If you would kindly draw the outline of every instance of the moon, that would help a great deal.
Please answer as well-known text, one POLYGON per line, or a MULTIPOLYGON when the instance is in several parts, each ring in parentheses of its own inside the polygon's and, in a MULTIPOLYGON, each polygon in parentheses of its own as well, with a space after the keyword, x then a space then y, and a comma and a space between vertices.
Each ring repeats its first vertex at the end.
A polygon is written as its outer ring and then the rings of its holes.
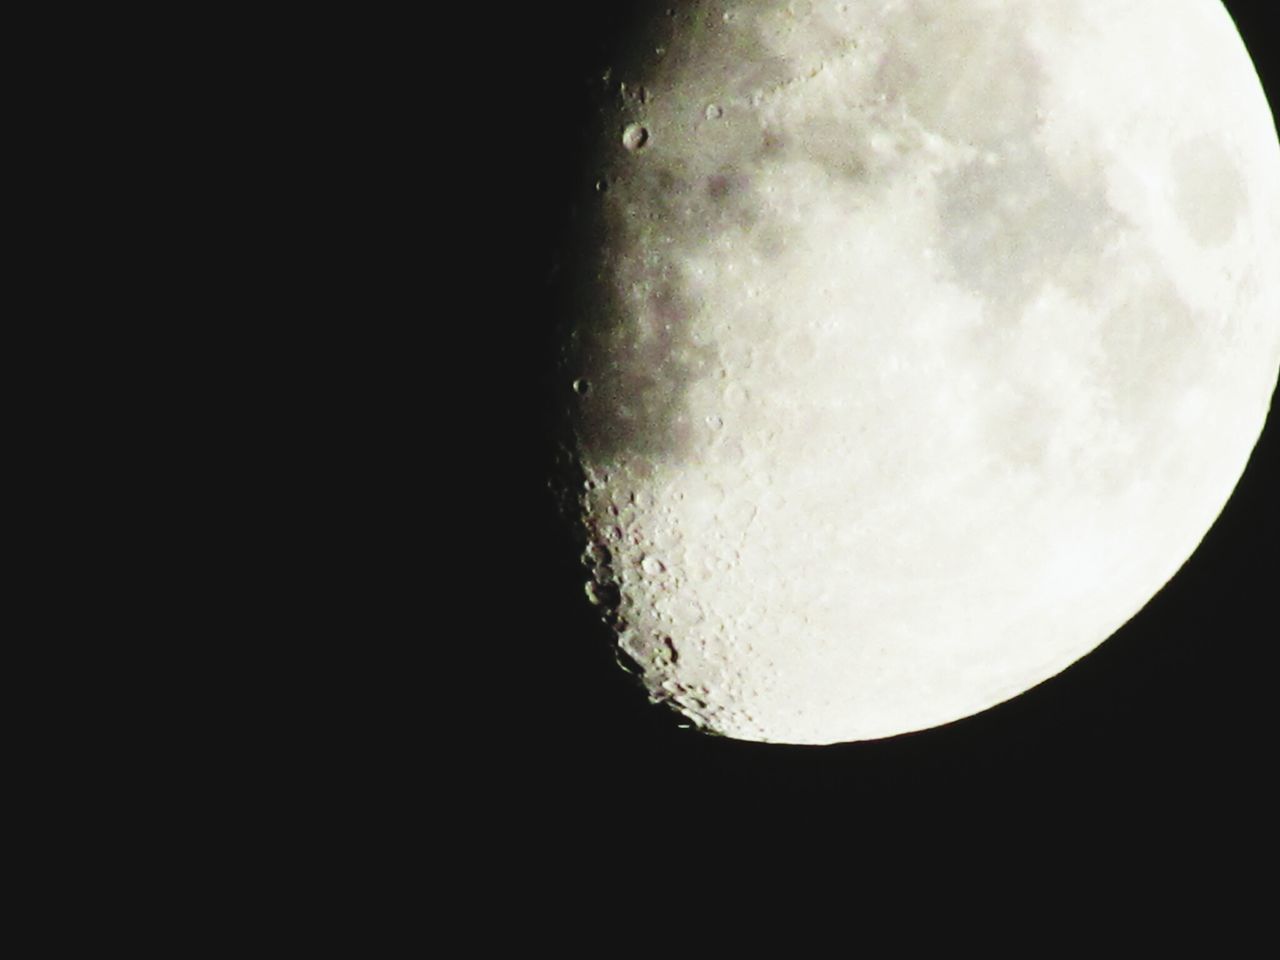
POLYGON ((652 7, 630 55, 600 80, 610 93, 599 114, 559 378, 574 465, 567 491, 584 543, 585 593, 615 633, 621 661, 659 702, 708 733, 751 741, 825 744, 883 738, 949 723, 1014 697, 1063 671, 1134 617, 1191 556, 1226 504, 1264 427, 1280 364, 1280 152, 1274 121, 1249 54, 1220 0, 720 0, 652 7))

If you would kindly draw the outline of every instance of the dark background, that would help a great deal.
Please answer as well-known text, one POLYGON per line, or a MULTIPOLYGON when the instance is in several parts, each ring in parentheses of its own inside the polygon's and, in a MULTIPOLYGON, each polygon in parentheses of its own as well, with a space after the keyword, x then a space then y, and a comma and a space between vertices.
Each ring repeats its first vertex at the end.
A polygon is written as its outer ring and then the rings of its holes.
MULTIPOLYGON (((486 708, 482 729, 490 748, 478 762, 497 809, 520 808, 523 837, 541 847, 680 822, 694 814, 706 830, 768 816, 852 805, 883 818, 871 822, 892 833, 910 808, 926 818, 969 808, 1025 826, 1066 816, 1104 820, 1118 832, 1172 830, 1178 844, 1243 842, 1272 797, 1264 776, 1271 755, 1272 649, 1278 633, 1275 600, 1279 429, 1273 420, 1226 510, 1189 563, 1139 615, 1092 654, 1026 694, 980 715, 940 728, 879 742, 822 747, 763 745, 710 737, 678 727, 678 716, 651 705, 614 662, 610 634, 584 600, 577 545, 557 515, 547 489, 554 418, 547 400, 566 387, 553 380, 556 263, 570 213, 592 175, 582 163, 584 139, 599 93, 598 76, 626 43, 634 4, 569 3, 503 15, 510 54, 498 71, 515 106, 496 121, 509 148, 492 174, 513 190, 491 250, 513 266, 518 282, 483 295, 496 298, 517 390, 515 412, 485 426, 517 473, 486 481, 509 550, 496 543, 476 575, 494 587, 482 602, 480 646, 503 671, 504 703, 486 708)), ((1275 105, 1278 41, 1263 4, 1229 3, 1275 105)))

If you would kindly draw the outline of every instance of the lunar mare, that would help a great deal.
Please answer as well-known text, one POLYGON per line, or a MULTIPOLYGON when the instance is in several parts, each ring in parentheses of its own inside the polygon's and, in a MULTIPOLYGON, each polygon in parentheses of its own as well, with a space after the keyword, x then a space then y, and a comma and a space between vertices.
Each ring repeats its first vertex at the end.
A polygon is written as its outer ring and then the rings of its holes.
POLYGON ((877 0, 792 3, 687 3, 666 17, 660 4, 615 104, 601 117, 594 219, 584 226, 578 308, 571 318, 564 373, 578 465, 592 600, 604 607, 622 648, 654 699, 670 703, 702 729, 740 739, 816 744, 880 738, 939 725, 983 710, 1046 680, 1100 644, 1145 605, 1191 555, 1230 497, 1264 425, 1280 361, 1280 146, 1266 98, 1238 33, 1218 0, 877 0))

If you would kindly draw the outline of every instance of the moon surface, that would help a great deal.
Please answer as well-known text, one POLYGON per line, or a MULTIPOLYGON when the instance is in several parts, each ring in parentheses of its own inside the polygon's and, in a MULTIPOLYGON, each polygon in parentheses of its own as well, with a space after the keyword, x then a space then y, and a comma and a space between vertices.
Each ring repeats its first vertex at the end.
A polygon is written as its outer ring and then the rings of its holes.
POLYGON ((955 721, 1023 693, 1087 654, 1140 610, 1192 554, 1229 499, 1264 425, 1280 364, 1280 145, 1264 93, 1238 32, 1218 0, 741 0, 654 6, 630 57, 606 77, 614 94, 601 112, 562 377, 577 472, 573 491, 586 541, 587 593, 616 633, 621 656, 650 692, 704 731, 749 740, 816 745, 887 737, 955 721))

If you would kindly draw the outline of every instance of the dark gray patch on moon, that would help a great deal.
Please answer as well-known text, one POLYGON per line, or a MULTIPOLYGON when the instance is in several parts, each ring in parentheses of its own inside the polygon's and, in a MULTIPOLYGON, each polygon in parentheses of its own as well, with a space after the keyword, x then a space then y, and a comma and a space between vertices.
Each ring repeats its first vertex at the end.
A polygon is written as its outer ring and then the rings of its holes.
POLYGON ((1108 315, 1100 331, 1104 359, 1105 383, 1117 413, 1125 424, 1153 426, 1163 417, 1185 391, 1201 381, 1213 363, 1205 336, 1209 325, 1185 301, 1169 279, 1154 269, 1147 283, 1134 286, 1135 292, 1108 315))
POLYGON ((587 394, 577 398, 576 425, 582 447, 594 462, 618 464, 638 458, 661 462, 689 457, 696 439, 684 400, 690 382, 708 375, 718 358, 712 348, 691 342, 688 326, 700 305, 688 296, 674 269, 657 267, 655 275, 614 291, 601 305, 601 311, 580 325, 579 348, 573 364, 593 386, 587 394))
POLYGON ((759 204, 751 174, 725 170, 705 178, 704 187, 707 206, 699 206, 694 215, 707 217, 709 226, 723 228, 735 226, 749 232, 759 221, 759 204))
MULTIPOLYGON (((717 347, 693 336, 703 304, 687 280, 691 262, 706 256, 708 247, 727 234, 764 259, 779 253, 787 241, 776 226, 762 222, 763 199, 756 175, 788 149, 790 140, 763 126, 749 110, 721 110, 709 121, 702 106, 692 132, 649 129, 653 137, 642 150, 627 150, 624 144, 604 142, 597 148, 598 166, 593 175, 610 183, 607 193, 597 194, 577 271, 580 278, 576 314, 568 321, 572 334, 565 361, 564 379, 590 381, 591 391, 571 397, 570 416, 583 459, 599 467, 624 466, 631 472, 646 464, 687 462, 696 459, 714 440, 704 421, 693 422, 686 400, 691 383, 713 377, 723 362, 717 347), (702 138, 701 155, 693 160, 680 149, 689 135, 702 138)), ((721 102, 740 103, 761 87, 786 80, 788 62, 770 55, 750 30, 734 33, 736 59, 701 50, 713 62, 733 63, 721 102)), ((601 127, 616 130, 619 124, 646 122, 631 103, 606 108, 601 127), (608 111, 622 109, 621 118, 608 111)), ((663 84, 647 75, 652 65, 629 68, 628 74, 663 96, 663 84)), ((704 24, 711 47, 729 42, 723 21, 704 24)), ((657 72, 677 71, 692 48, 681 44, 657 72)))
POLYGON ((861 184, 867 181, 871 167, 865 122, 861 124, 831 118, 823 121, 812 121, 806 125, 796 142, 797 149, 808 160, 819 165, 832 177, 861 184))
POLYGON ((1103 252, 1124 226, 1118 213, 1107 203, 1105 171, 1100 163, 1067 181, 1037 143, 1046 75, 1027 39, 1022 14, 998 5, 986 9, 942 0, 913 0, 891 18, 885 32, 892 40, 877 75, 880 92, 890 102, 900 104, 912 121, 959 147, 975 148, 977 157, 940 177, 938 212, 949 279, 983 298, 995 320, 1014 320, 1049 282, 1081 300, 1092 300, 1103 252))
POLYGON ((1249 203, 1243 177, 1222 140, 1209 136, 1203 136, 1182 145, 1173 155, 1172 168, 1175 188, 1174 201, 1176 212, 1191 236, 1201 247, 1217 247, 1229 241, 1235 233, 1237 224, 1249 203))
POLYGON ((1088 299, 1099 272, 1101 252, 1121 227, 1120 218, 1106 201, 1102 173, 1082 184, 1068 184, 1056 173, 1038 147, 1011 147, 996 160, 981 159, 965 164, 940 179, 939 219, 951 280, 981 296, 999 316, 1020 313, 1049 281, 1081 299, 1088 299))

